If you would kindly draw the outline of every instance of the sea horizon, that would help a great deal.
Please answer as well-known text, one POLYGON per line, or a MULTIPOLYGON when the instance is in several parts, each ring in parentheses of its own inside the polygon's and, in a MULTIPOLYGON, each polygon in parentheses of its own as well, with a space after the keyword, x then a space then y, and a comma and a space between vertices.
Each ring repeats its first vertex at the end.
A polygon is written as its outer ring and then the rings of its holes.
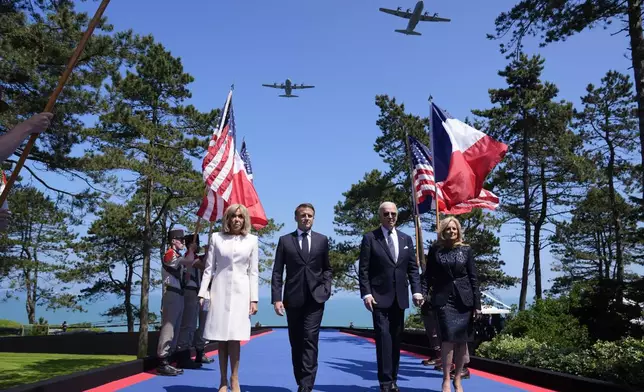
MULTIPOLYGON (((50 324, 62 324, 65 320, 68 325, 79 323, 88 323, 104 325, 111 324, 106 330, 114 332, 123 332, 127 330, 124 319, 114 319, 110 322, 108 317, 101 316, 106 310, 121 302, 113 296, 103 301, 98 301, 94 303, 85 305, 86 312, 76 312, 64 309, 58 310, 48 310, 41 306, 36 308, 36 320, 42 317, 50 324), (118 328, 114 325, 123 325, 118 328)), ((373 327, 371 313, 364 306, 357 292, 353 293, 343 292, 332 296, 326 304, 322 322, 322 326, 335 327, 348 326, 352 323, 356 327, 373 327)), ((259 301, 257 314, 251 317, 252 326, 258 322, 264 326, 286 326, 286 316, 282 317, 275 314, 269 295, 261 295, 259 301)), ((23 297, 21 300, 8 300, 1 304, 2 312, 0 318, 11 320, 24 324, 29 324, 23 297)), ((149 310, 160 315, 161 292, 156 291, 149 294, 149 310)), ((410 302, 410 307, 405 312, 405 318, 416 309, 410 302)), ((500 299, 510 305, 519 301, 509 301, 505 298, 500 299)), ((134 302, 138 304, 139 297, 135 297, 134 302)), ((138 330, 138 326, 134 329, 138 330)))

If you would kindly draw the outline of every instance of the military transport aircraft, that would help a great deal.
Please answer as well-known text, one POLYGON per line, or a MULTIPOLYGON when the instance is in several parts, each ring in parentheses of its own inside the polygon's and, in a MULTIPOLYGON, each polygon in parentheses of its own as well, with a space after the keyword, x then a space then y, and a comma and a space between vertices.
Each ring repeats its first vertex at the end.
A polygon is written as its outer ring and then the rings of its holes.
POLYGON ((292 83, 290 79, 286 79, 286 81, 282 84, 272 83, 274 84, 261 84, 265 87, 276 88, 285 90, 285 95, 279 95, 279 97, 293 98, 299 96, 291 94, 292 90, 297 89, 302 89, 313 88, 316 86, 310 86, 302 84, 298 85, 292 83))
POLYGON ((421 33, 414 31, 414 29, 419 21, 432 22, 450 22, 450 19, 438 17, 436 12, 434 15, 430 16, 428 12, 422 13, 424 6, 423 0, 418 1, 413 11, 409 9, 402 11, 400 6, 395 10, 383 8, 379 8, 380 11, 389 14, 404 18, 409 20, 407 28, 403 30, 398 29, 394 31, 407 35, 421 35, 421 33))

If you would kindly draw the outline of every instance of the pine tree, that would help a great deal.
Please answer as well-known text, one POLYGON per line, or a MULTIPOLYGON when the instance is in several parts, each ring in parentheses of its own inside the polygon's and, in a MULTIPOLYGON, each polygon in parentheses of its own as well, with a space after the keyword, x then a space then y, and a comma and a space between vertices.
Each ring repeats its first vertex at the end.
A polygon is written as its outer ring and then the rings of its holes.
POLYGON ((642 1, 635 0, 522 0, 509 11, 498 16, 495 22, 496 26, 496 34, 487 36, 492 39, 503 39, 511 32, 509 45, 501 44, 501 51, 505 53, 513 51, 518 54, 522 49, 522 40, 527 36, 540 36, 542 46, 553 42, 564 41, 568 38, 584 30, 602 26, 606 29, 613 21, 624 21, 625 25, 618 32, 628 32, 632 66, 635 80, 635 95, 637 103, 637 117, 639 124, 639 143, 640 151, 639 180, 641 191, 644 195, 644 135, 644 38, 642 26, 642 1))
POLYGON ((625 189, 624 182, 633 170, 632 154, 637 148, 637 124, 634 115, 633 97, 631 91, 632 86, 628 77, 615 71, 610 71, 605 75, 599 88, 591 84, 586 88, 587 94, 582 98, 583 110, 577 113, 577 126, 586 141, 600 175, 598 185, 606 188, 608 198, 607 202, 610 208, 615 245, 616 281, 621 285, 624 281, 624 236, 623 207, 618 204, 619 188, 625 189))
POLYGON ((534 259, 535 279, 535 296, 541 299, 542 291, 540 254, 544 246, 541 242, 543 228, 549 217, 560 213, 554 207, 575 202, 568 199, 575 195, 569 191, 577 182, 577 174, 583 170, 574 153, 581 147, 580 139, 567 129, 573 114, 571 104, 564 102, 554 102, 559 90, 554 84, 541 82, 544 60, 538 56, 529 58, 523 54, 513 61, 498 75, 504 77, 508 86, 502 89, 491 89, 489 93, 491 102, 499 106, 486 110, 475 110, 474 114, 485 119, 486 133, 508 145, 509 149, 492 180, 502 201, 501 209, 507 222, 518 219, 523 227, 523 232, 517 236, 524 244, 523 265, 519 306, 520 310, 525 310, 531 255, 534 259))
POLYGON ((123 205, 112 203, 104 203, 97 215, 97 219, 92 223, 85 237, 76 246, 80 260, 73 264, 73 269, 67 273, 67 280, 79 284, 88 285, 81 289, 81 298, 85 301, 92 303, 103 300, 109 295, 113 295, 122 300, 122 303, 113 306, 101 315, 113 318, 125 318, 127 324, 128 332, 133 332, 139 309, 134 302, 141 284, 141 270, 143 259, 143 254, 134 250, 142 248, 143 216, 141 209, 133 204, 123 205))
POLYGON ((161 44, 155 43, 151 37, 145 37, 139 41, 132 69, 127 70, 125 76, 115 73, 112 77, 112 85, 107 87, 109 95, 109 103, 92 135, 93 150, 85 158, 90 166, 96 169, 95 176, 104 176, 104 170, 117 170, 132 178, 133 189, 124 189, 134 195, 134 202, 142 206, 143 214, 142 250, 143 260, 141 283, 139 358, 147 356, 150 271, 154 244, 159 235, 155 230, 173 200, 195 200, 203 194, 204 187, 200 171, 195 170, 191 158, 201 158, 215 124, 217 112, 200 113, 193 107, 182 104, 191 96, 187 86, 193 81, 193 77, 184 72, 180 59, 173 57, 161 44))
POLYGON ((79 223, 62 208, 60 197, 54 200, 32 187, 25 188, 18 187, 11 189, 12 207, 12 222, 5 236, 0 236, 0 263, 4 268, 10 289, 6 291, 8 299, 21 292, 25 294, 25 307, 30 325, 36 323, 38 307, 44 306, 48 309, 66 308, 79 311, 84 310, 78 303, 76 297, 62 284, 67 265, 73 253, 73 242, 76 236, 71 229, 72 225, 79 223))
MULTIPOLYGON (((18 123, 43 110, 70 58, 88 25, 89 19, 88 14, 76 12, 73 0, 14 0, 0 2, 0 88, 3 100, 8 103, 7 109, 0 112, 0 133, 6 132, 18 123)), ((72 196, 74 200, 73 208, 96 201, 96 194, 101 191, 84 173, 84 162, 82 158, 71 156, 72 149, 82 143, 87 131, 81 117, 98 114, 104 99, 101 89, 102 85, 112 72, 118 69, 129 56, 132 36, 131 31, 115 32, 104 18, 96 28, 55 106, 55 115, 50 128, 39 136, 25 163, 24 171, 44 186, 63 195, 72 196), (43 178, 32 164, 45 165, 49 171, 88 183, 87 188, 79 193, 72 193, 59 187, 55 180, 43 178)), ((18 149, 9 163, 16 163, 23 149, 18 149)))

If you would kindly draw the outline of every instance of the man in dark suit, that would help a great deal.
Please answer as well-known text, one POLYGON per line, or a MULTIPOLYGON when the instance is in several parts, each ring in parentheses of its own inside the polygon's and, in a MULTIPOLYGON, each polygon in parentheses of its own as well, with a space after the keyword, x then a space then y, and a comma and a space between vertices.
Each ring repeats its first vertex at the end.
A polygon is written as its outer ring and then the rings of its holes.
POLYGON ((291 345, 293 369, 299 392, 312 392, 318 365, 318 339, 325 303, 331 295, 332 272, 329 260, 329 242, 327 236, 311 231, 314 219, 315 211, 311 204, 306 203, 298 206, 295 211, 295 218, 298 227, 296 231, 280 237, 276 251, 272 277, 272 301, 276 314, 283 316, 286 309, 290 345, 291 345), (283 268, 286 267, 286 280, 283 286, 283 268), (284 295, 282 299, 282 287, 284 286, 284 295))
POLYGON ((396 205, 390 202, 385 202, 380 205, 378 213, 381 224, 377 229, 364 235, 361 245, 359 265, 359 281, 361 296, 367 309, 372 312, 375 334, 377 357, 378 377, 381 392, 398 392, 397 378, 400 356, 400 342, 404 324, 404 310, 409 307, 409 288, 410 283, 415 306, 422 306, 423 300, 414 244, 411 237, 395 229, 398 213, 396 205))

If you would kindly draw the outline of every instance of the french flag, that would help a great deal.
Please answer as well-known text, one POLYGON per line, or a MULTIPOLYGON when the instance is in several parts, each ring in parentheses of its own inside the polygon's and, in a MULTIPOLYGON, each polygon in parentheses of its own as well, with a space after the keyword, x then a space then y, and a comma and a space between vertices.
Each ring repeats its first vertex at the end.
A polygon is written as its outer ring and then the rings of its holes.
POLYGON ((449 210, 461 203, 477 198, 481 193, 485 179, 492 170, 504 157, 508 149, 507 145, 497 141, 480 131, 451 116, 432 102, 431 117, 432 144, 434 156, 435 181, 442 183, 441 190, 446 209, 449 210))

